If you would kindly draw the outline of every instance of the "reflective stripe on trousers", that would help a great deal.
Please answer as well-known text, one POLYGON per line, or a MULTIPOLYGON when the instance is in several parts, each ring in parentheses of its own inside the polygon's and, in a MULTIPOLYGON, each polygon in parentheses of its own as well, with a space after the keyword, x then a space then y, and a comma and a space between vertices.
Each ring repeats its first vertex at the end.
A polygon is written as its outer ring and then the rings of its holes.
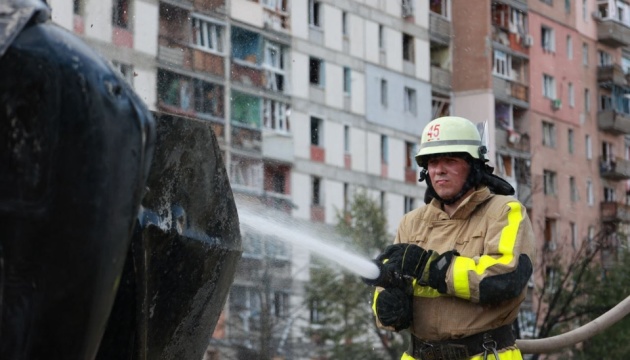
MULTIPOLYGON (((499 359, 495 359, 495 356, 490 352, 485 360, 523 360, 520 350, 516 349, 509 349, 504 351, 499 351, 499 359)), ((402 354, 401 360, 418 360, 406 353, 402 354)), ((483 354, 474 356, 467 360, 484 360, 483 354)))

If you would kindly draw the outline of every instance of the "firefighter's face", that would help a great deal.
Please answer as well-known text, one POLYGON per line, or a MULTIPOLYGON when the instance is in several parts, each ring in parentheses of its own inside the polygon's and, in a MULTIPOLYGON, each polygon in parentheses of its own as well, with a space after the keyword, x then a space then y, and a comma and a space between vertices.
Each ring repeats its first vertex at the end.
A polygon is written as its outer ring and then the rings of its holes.
POLYGON ((432 185, 437 194, 443 199, 448 200, 452 198, 460 192, 464 185, 470 171, 470 166, 466 160, 458 157, 443 156, 445 157, 435 157, 428 160, 428 170, 432 185))

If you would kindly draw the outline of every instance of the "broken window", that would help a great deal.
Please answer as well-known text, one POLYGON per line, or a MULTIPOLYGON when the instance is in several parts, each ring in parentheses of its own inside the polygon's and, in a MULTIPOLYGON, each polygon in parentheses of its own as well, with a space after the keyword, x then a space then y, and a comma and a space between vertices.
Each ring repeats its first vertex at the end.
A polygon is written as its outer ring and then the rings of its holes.
POLYGON ((158 98, 160 104, 186 111, 193 111, 200 115, 207 115, 218 118, 223 118, 224 114, 224 97, 223 86, 203 81, 199 79, 192 79, 185 76, 162 70, 158 70, 158 98))
POLYGON ((282 194, 287 194, 287 184, 290 172, 290 167, 269 164, 265 164, 265 190, 271 192, 282 194))
POLYGON ((309 63, 310 64, 309 75, 310 83, 313 85, 317 85, 323 88, 324 84, 324 64, 323 60, 316 58, 311 57, 309 63))
POLYGON ((311 204, 314 205, 321 205, 321 179, 322 178, 313 176, 312 179, 312 197, 311 204))
POLYGON ((407 34, 403 34, 403 60, 408 61, 414 63, 415 61, 415 55, 414 40, 413 36, 407 34))
POLYGON ((158 98, 162 104, 186 111, 192 111, 194 103, 194 93, 192 79, 181 75, 161 70, 158 71, 158 98))
POLYGON ((231 37, 232 41, 232 57, 236 60, 241 60, 254 65, 260 65, 262 61, 262 38, 260 34, 251 31, 236 27, 232 27, 232 33, 231 37))
POLYGON ((263 163, 259 160, 234 155, 230 164, 230 179, 231 183, 236 184, 255 189, 263 189, 263 163))
POLYGON ((320 13, 321 5, 319 1, 315 0, 310 0, 308 1, 309 11, 309 25, 317 27, 321 27, 321 23, 320 18, 321 20, 320 13))
POLYGON ((311 139, 311 145, 318 146, 322 146, 323 144, 323 120, 319 118, 313 117, 311 117, 311 133, 310 131, 311 139))
POLYGON ((389 155, 388 136, 386 135, 381 135, 381 163, 384 164, 388 164, 389 160, 389 155))
POLYGON ((112 8, 112 23, 114 26, 126 29, 129 28, 129 0, 114 0, 112 8))
POLYGON ((260 128, 261 122, 261 99, 255 96, 236 91, 232 91, 232 99, 231 110, 232 114, 231 118, 233 123, 237 123, 255 128, 260 128))
POLYGON ((223 26, 198 17, 192 16, 192 36, 194 45, 206 50, 222 53, 224 48, 223 43, 223 26))
POLYGON ((283 92, 285 87, 284 85, 285 81, 284 58, 284 48, 280 45, 266 40, 265 44, 264 57, 264 66, 266 70, 267 88, 273 90, 283 92))
POLYGON ((432 13, 440 15, 446 18, 449 18, 449 1, 451 0, 430 0, 430 10, 432 13))
POLYGON ((405 87, 404 90, 404 110, 414 115, 417 115, 417 101, 416 90, 411 88, 405 87))
POLYGON ((510 79, 512 78, 511 71, 511 55, 499 50, 494 50, 494 59, 493 74, 505 78, 510 79))
POLYGON ((290 125, 288 116, 290 107, 286 104, 274 100, 265 99, 263 102, 263 124, 264 128, 274 130, 278 132, 285 133, 290 132, 290 125))

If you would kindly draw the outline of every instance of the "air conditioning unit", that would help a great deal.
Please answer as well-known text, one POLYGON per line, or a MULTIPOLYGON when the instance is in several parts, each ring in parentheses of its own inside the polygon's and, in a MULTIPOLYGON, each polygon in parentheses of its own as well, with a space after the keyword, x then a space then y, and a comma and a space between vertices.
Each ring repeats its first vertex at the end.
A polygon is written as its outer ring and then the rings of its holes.
POLYGON ((520 134, 513 130, 508 130, 508 142, 512 144, 517 144, 520 142, 521 136, 520 134))
POLYGON ((523 40, 523 45, 526 47, 531 47, 533 44, 533 36, 528 34, 528 35, 525 36, 523 40))
POLYGON ((551 105, 553 110, 557 110, 561 109, 562 103, 560 99, 554 99, 556 100, 552 100, 551 105))

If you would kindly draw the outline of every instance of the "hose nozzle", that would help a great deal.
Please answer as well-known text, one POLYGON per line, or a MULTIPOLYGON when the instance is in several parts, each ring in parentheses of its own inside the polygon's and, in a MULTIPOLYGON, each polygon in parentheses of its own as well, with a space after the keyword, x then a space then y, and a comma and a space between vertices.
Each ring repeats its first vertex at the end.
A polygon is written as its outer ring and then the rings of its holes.
POLYGON ((374 260, 375 265, 376 265, 379 271, 378 277, 374 278, 369 278, 361 277, 364 283, 370 286, 374 286, 386 288, 395 288, 406 289, 410 283, 410 278, 403 275, 386 266, 378 260, 374 260))

